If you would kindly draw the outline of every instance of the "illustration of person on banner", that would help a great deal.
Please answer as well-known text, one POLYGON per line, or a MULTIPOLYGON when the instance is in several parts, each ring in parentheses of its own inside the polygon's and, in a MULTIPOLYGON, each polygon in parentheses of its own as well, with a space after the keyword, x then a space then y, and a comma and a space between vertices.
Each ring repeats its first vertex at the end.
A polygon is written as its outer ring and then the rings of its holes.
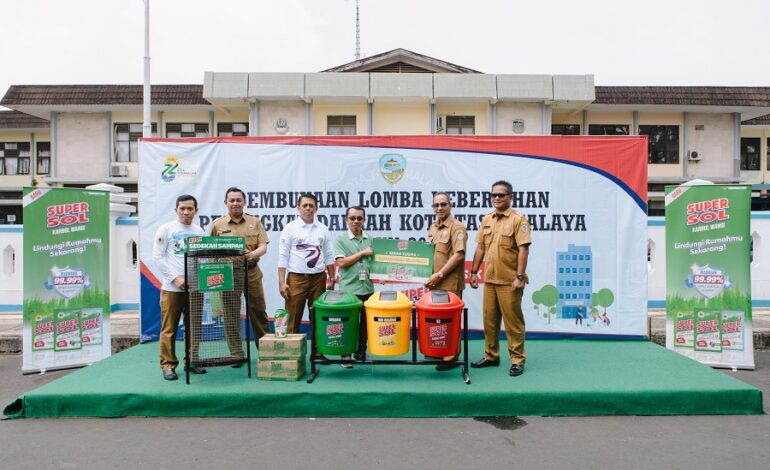
MULTIPOLYGON (((435 222, 429 227, 427 241, 434 244, 433 273, 424 285, 433 290, 442 290, 452 292, 461 298, 465 284, 465 258, 467 239, 467 233, 464 225, 453 217, 451 213, 452 205, 448 195, 443 192, 436 192, 433 197, 432 208, 436 217, 435 222)), ((436 369, 442 371, 457 368, 457 356, 449 356, 442 358, 449 363, 436 365, 436 369)))
MULTIPOLYGON (((259 339, 269 332, 269 326, 263 284, 263 274, 258 264, 261 257, 267 253, 268 236, 259 218, 245 213, 244 208, 246 200, 245 192, 237 187, 229 187, 226 192, 224 203, 229 213, 212 221, 211 236, 235 236, 244 237, 246 244, 245 255, 248 273, 248 313, 254 340, 258 348, 259 339)), ((242 351, 238 324, 240 320, 239 312, 223 312, 227 339, 231 351, 242 351)), ((225 300, 225 305, 240 304, 240 298, 225 300)), ((241 292, 224 292, 224 296, 240 296, 241 292)))
MULTIPOLYGON (((369 270, 371 262, 372 250, 372 242, 363 229, 366 216, 364 208, 359 206, 354 206, 346 209, 346 222, 348 229, 346 233, 338 235, 335 241, 335 257, 340 268, 339 275, 339 288, 343 291, 356 295, 362 302, 366 302, 374 291, 373 283, 369 276, 369 270)), ((365 360, 367 343, 367 327, 365 311, 362 309, 360 313, 359 326, 359 340, 355 359, 365 360)), ((345 369, 353 366, 350 364, 341 364, 345 369)), ((350 359, 348 356, 342 359, 350 359)))
POLYGON ((531 240, 531 232, 528 220, 521 214, 511 208, 513 189, 508 181, 497 181, 492 186, 490 197, 495 211, 484 216, 476 240, 477 246, 474 254, 470 278, 470 286, 475 289, 479 286, 478 272, 483 260, 485 264, 483 300, 483 314, 485 345, 485 352, 483 358, 470 364, 475 368, 499 366, 500 362, 499 345, 500 323, 502 318, 508 340, 508 350, 511 362, 509 375, 516 376, 523 374, 525 361, 525 324, 521 304, 525 285, 528 281, 526 270, 531 240))
POLYGON ((333 243, 329 229, 315 218, 318 207, 316 195, 306 193, 301 195, 298 204, 299 217, 285 226, 280 237, 277 266, 279 287, 279 292, 285 300, 285 308, 290 312, 289 331, 294 334, 299 332, 306 304, 309 308, 317 298, 321 296, 326 288, 333 289, 335 274, 335 263, 333 243), (330 281, 327 287, 327 274, 330 281))
MULTIPOLYGON (((187 238, 198 235, 204 235, 203 229, 192 221, 198 211, 197 199, 193 196, 185 193, 177 198, 175 207, 176 219, 160 226, 156 232, 153 248, 153 260, 160 270, 162 286, 160 296, 161 319, 160 344, 160 366, 165 380, 177 380, 176 368, 179 362, 175 353, 176 335, 180 320, 183 316, 189 314, 189 301, 184 270, 184 254, 187 238)), ((193 359, 197 358, 199 341, 191 341, 191 355, 193 359)), ((199 367, 193 362, 190 366, 190 373, 203 374, 207 371, 199 367)))

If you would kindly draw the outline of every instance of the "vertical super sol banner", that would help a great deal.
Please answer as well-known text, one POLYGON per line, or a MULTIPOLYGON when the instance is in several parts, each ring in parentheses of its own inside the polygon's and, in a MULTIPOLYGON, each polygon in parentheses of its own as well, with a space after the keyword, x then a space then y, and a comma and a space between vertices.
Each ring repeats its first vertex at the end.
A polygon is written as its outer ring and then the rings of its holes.
POLYGON ((23 197, 24 233, 23 372, 57 369, 89 364, 111 355, 109 272, 109 192, 62 188, 25 188, 23 197))
POLYGON ((666 339, 667 347, 703 363, 717 367, 754 368, 751 299, 750 260, 750 219, 751 185, 708 185, 666 187, 666 222, 667 306, 666 339))

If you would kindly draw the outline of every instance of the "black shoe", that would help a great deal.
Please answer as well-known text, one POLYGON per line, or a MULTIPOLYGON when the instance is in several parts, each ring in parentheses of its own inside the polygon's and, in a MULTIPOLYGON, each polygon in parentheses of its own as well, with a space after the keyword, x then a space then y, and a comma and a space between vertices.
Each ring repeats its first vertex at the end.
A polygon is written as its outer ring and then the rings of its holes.
POLYGON ((460 365, 456 362, 445 362, 447 363, 442 363, 435 366, 436 371, 445 371, 453 369, 458 367, 460 365))
POLYGON ((471 367, 474 368, 481 368, 493 366, 499 366, 500 362, 498 358, 498 360, 492 360, 485 358, 483 358, 479 360, 471 363, 471 367))
MULTIPOLYGON (((193 374, 206 374, 207 370, 194 364, 189 367, 189 372, 193 374)), ((188 367, 186 365, 185 370, 188 370, 188 367)))
POLYGON ((509 375, 512 376, 519 376, 523 374, 524 372, 524 366, 518 364, 514 364, 510 366, 509 375))
POLYGON ((174 369, 169 368, 167 369, 163 369, 163 377, 164 379, 169 381, 173 381, 178 379, 178 377, 174 370, 174 369))

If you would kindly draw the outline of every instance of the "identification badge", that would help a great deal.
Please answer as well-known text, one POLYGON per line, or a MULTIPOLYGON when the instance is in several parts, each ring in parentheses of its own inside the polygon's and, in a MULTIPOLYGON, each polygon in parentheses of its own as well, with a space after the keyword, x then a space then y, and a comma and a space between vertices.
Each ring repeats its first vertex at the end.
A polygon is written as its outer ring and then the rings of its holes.
POLYGON ((363 264, 361 264, 358 277, 360 281, 364 281, 367 279, 367 275, 365 267, 363 264))

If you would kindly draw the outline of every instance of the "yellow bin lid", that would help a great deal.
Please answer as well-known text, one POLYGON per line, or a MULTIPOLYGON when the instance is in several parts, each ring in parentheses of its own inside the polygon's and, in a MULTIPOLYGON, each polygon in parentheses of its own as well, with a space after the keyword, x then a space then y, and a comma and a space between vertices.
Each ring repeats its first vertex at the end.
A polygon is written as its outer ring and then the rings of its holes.
POLYGON ((405 309, 411 309, 414 303, 405 295, 401 292, 395 291, 381 291, 379 292, 375 292, 364 304, 366 308, 373 308, 385 310, 396 309, 400 310, 405 309))

